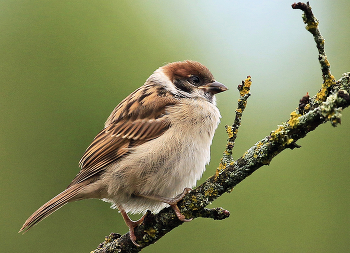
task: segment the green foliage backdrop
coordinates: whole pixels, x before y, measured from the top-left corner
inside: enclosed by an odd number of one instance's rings
[[[308,92],[312,95],[316,93],[322,81],[317,59],[317,51],[311,36],[303,27],[301,11],[291,10],[291,1],[183,1],[136,0],[132,1],[86,1],[1,0],[0,5],[0,236],[1,252],[90,252],[111,232],[125,233],[127,229],[120,215],[107,204],[97,200],[81,201],[67,205],[24,235],[16,234],[26,218],[41,205],[64,189],[78,171],[78,162],[85,149],[100,130],[112,109],[126,96],[142,84],[154,70],[165,63],[185,59],[198,60],[210,68],[217,80],[226,84],[231,90],[218,96],[218,104],[223,117],[212,146],[212,160],[203,178],[213,174],[225,145],[224,125],[232,122],[237,99],[236,87],[248,74],[253,78],[252,94],[245,113],[234,153],[237,159],[248,148],[277,127],[296,107],[300,98]],[[144,252],[178,252],[181,246],[181,252],[348,252],[350,231],[349,143],[350,113],[346,110],[343,114],[342,125],[334,129],[328,124],[321,127],[299,142],[301,149],[285,151],[273,160],[270,166],[262,168],[235,188],[233,192],[218,199],[212,206],[221,206],[231,211],[231,217],[223,221],[197,219],[174,230]],[[349,0],[311,2],[316,17],[320,19],[320,29],[326,40],[326,51],[332,66],[332,73],[338,79],[343,72],[350,71]]]

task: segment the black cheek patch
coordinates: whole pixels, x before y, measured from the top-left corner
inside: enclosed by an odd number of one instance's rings
[[[185,92],[190,93],[192,92],[192,88],[184,83],[183,81],[179,80],[175,80],[174,83],[175,86],[179,89]]]

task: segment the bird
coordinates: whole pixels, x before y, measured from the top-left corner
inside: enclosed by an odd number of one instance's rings
[[[118,209],[129,229],[130,240],[137,246],[139,245],[133,229],[143,221],[144,216],[136,221],[130,220],[128,213],[145,213],[149,210],[155,213],[168,206],[172,207],[178,219],[182,221],[190,221],[180,211],[177,204],[191,189],[201,177],[210,159],[210,148],[215,131],[220,121],[221,116],[216,104],[215,94],[228,90],[225,85],[215,80],[208,68],[196,61],[186,60],[166,64],[155,70],[142,86],[134,91],[116,106],[106,121],[103,129],[94,139],[83,155],[79,163],[80,171],[64,191],[60,193],[43,205],[26,220],[19,232],[25,232],[67,203],[85,199],[97,198],[112,204],[112,208]]]

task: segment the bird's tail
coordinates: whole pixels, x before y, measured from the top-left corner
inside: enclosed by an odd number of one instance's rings
[[[21,229],[20,228],[19,233],[23,231],[25,232],[27,231],[42,220],[69,202],[76,200],[78,199],[76,198],[80,191],[87,184],[81,183],[79,183],[71,186],[53,198],[42,206],[29,217],[23,225]]]

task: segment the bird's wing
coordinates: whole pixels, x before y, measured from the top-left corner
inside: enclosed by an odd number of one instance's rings
[[[166,107],[176,104],[177,100],[172,96],[164,91],[153,90],[157,88],[149,88],[142,86],[122,101],[114,110],[106,122],[105,127],[94,139],[90,146],[88,147],[80,161],[81,170],[68,187],[86,180],[104,171],[105,167],[111,163],[115,162],[123,156],[127,154],[129,149],[142,144],[145,142],[158,137],[164,133],[170,126],[170,121],[166,113]]]

